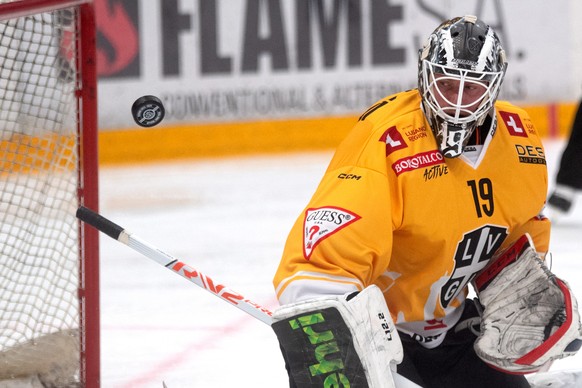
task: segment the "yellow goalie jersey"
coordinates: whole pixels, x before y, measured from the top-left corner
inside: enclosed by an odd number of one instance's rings
[[[274,281],[278,299],[284,304],[319,296],[360,290],[374,283],[383,291],[390,311],[399,330],[410,335],[428,347],[438,346],[446,331],[458,322],[471,279],[492,259],[493,255],[527,232],[531,235],[539,252],[546,252],[549,244],[550,223],[541,215],[547,191],[547,172],[543,146],[534,126],[525,111],[505,102],[496,102],[496,129],[488,134],[482,145],[466,147],[462,156],[446,160],[438,150],[435,138],[420,107],[421,99],[416,89],[385,98],[366,111],[338,149],[309,204],[292,227]]]

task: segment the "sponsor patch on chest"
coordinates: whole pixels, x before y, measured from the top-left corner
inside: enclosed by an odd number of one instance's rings
[[[347,210],[336,207],[328,206],[330,207],[311,208],[306,210],[304,221],[304,233],[303,238],[304,256],[306,260],[309,260],[314,248],[323,240],[361,218],[356,214]]]
[[[535,164],[546,165],[545,153],[542,147],[540,146],[526,145],[516,144],[515,148],[518,155],[519,161],[521,163]]]
[[[392,168],[397,175],[414,170],[432,166],[445,163],[443,155],[437,150],[431,150],[433,151],[424,152],[413,155],[408,157],[402,158],[398,160],[392,164]]]
[[[519,115],[515,113],[506,112],[502,111],[498,111],[507,129],[511,136],[528,137],[527,133]]]

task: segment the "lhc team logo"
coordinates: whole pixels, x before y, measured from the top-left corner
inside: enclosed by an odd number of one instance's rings
[[[463,239],[458,243],[454,258],[455,266],[452,274],[446,283],[442,287],[440,291],[440,303],[443,308],[447,308],[452,300],[458,296],[460,291],[473,280],[477,273],[487,266],[492,257],[500,247],[508,235],[506,227],[491,225],[486,225],[463,235]]]
[[[430,151],[421,153],[408,157],[404,158],[398,160],[392,164],[392,168],[395,172],[397,176],[405,172],[436,165],[445,163],[443,155],[437,150]]]
[[[309,260],[314,248],[323,240],[352,223],[362,218],[354,213],[341,208],[331,207],[324,207],[307,209],[305,216],[303,241],[304,245],[304,256],[306,260]]]

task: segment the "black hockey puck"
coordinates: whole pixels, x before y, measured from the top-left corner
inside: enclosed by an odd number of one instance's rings
[[[134,120],[137,124],[143,127],[152,127],[158,124],[163,120],[165,113],[164,107],[160,99],[152,95],[147,95],[139,98],[134,102],[131,109]]]

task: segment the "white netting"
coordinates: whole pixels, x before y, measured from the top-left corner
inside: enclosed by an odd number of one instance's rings
[[[75,210],[78,205],[78,150],[75,56],[76,9],[67,9],[0,21],[0,380],[19,377],[29,374],[42,374],[47,386],[67,386],[78,382],[79,366],[79,237]]]

